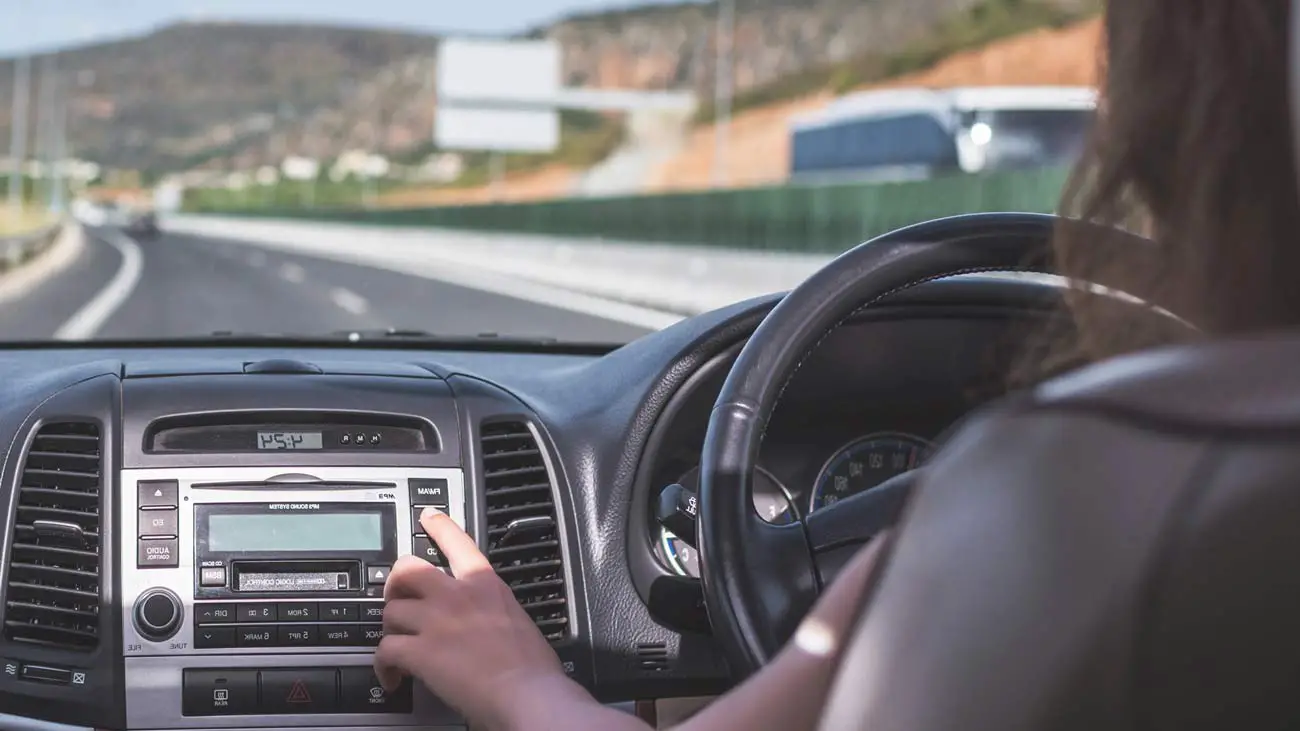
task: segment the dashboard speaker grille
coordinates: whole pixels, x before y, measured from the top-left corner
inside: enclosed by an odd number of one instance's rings
[[[552,482],[538,442],[528,425],[521,421],[496,421],[480,426],[488,531],[488,558],[499,576],[510,586],[516,598],[550,642],[556,642],[568,636],[569,626],[566,585]]]
[[[4,637],[8,640],[61,648],[88,651],[97,647],[99,639],[100,507],[102,464],[100,429],[95,423],[59,422],[41,427],[24,457],[4,595]]]

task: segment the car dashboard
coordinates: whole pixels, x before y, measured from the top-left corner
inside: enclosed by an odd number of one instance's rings
[[[346,343],[308,345],[253,341],[178,346],[81,343],[10,349],[0,354],[1,537],[0,727],[29,729],[462,728],[465,721],[422,686],[385,694],[370,670],[372,650],[382,637],[383,584],[394,561],[406,553],[446,566],[415,517],[424,505],[442,507],[472,535],[560,656],[564,669],[603,702],[625,704],[716,694],[732,683],[725,661],[710,636],[694,552],[655,521],[653,505],[664,485],[695,481],[709,413],[730,364],[776,298],[762,298],[688,320],[609,352]],[[824,341],[793,378],[773,416],[760,458],[756,510],[772,521],[789,521],[921,464],[955,422],[1001,392],[1018,343],[1057,306],[1057,293],[1045,284],[980,278],[923,284],[861,312]]]

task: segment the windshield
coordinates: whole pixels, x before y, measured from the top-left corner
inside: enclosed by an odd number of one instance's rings
[[[981,95],[1074,93],[1097,85],[1098,3],[985,0],[722,0],[718,2],[583,0],[483,0],[473,3],[314,0],[116,0],[14,0],[0,9],[0,342],[257,337],[325,338],[345,342],[388,338],[617,345],[713,309],[794,286],[838,253],[871,237],[914,222],[965,212],[1003,210],[1051,212],[1090,118],[1088,111],[997,111],[954,125],[950,94]],[[974,138],[982,138],[982,165],[969,165]],[[864,104],[891,109],[883,118]]]

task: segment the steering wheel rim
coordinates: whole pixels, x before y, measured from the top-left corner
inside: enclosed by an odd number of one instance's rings
[[[1049,273],[1050,241],[1058,217],[1038,214],[973,214],[926,222],[884,234],[842,254],[785,296],[763,321],[744,346],[723,385],[710,416],[701,462],[700,485],[699,552],[705,602],[714,632],[736,676],[745,677],[766,663],[791,635],[835,570],[882,527],[862,516],[879,509],[872,491],[841,501],[796,523],[778,526],[764,522],[752,508],[752,476],[767,423],[786,386],[822,340],[858,311],[896,292],[932,280],[969,273],[1015,271]]]

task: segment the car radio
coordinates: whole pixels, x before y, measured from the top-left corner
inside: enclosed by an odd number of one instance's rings
[[[464,477],[461,469],[435,468],[249,467],[122,470],[122,524],[133,529],[118,533],[122,557],[123,644],[128,692],[127,719],[131,728],[210,727],[223,719],[246,727],[284,723],[283,714],[316,717],[315,726],[338,725],[354,714],[383,714],[380,724],[448,722],[455,717],[431,696],[406,689],[390,698],[369,671],[373,650],[383,636],[383,587],[398,556],[414,553],[441,567],[446,562],[417,522],[424,507],[434,506],[448,513],[461,527],[466,525]]]

